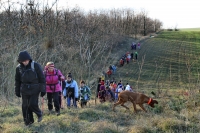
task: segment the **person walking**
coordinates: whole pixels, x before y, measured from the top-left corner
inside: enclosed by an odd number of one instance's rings
[[[55,110],[57,115],[60,115],[60,107],[61,109],[60,103],[61,105],[60,100],[60,94],[62,91],[61,83],[63,79],[64,81],[64,77],[60,70],[59,70],[54,67],[54,63],[52,62],[48,62],[45,67],[44,73],[46,81],[46,90],[47,94],[48,106],[49,113],[52,113],[53,108],[53,104],[51,103],[54,103]]]
[[[66,82],[65,80],[66,84],[65,88],[63,92],[64,99],[65,98],[67,103],[67,107],[70,108],[71,102],[72,99],[73,101],[73,105],[76,109],[77,108],[78,92],[79,89],[78,86],[77,82],[73,79],[72,78],[72,74],[70,73],[69,72],[66,78]]]
[[[140,42],[138,42],[137,47],[138,45],[138,49],[140,49]]]
[[[137,50],[135,53],[135,58],[137,61],[138,55]]]
[[[88,101],[90,100],[91,94],[90,88],[87,86],[86,87],[85,81],[82,80],[80,84],[80,90],[79,88],[80,92],[79,96],[80,94],[80,99],[81,107],[82,107],[86,106]]]
[[[27,126],[33,123],[34,123],[34,120],[33,113],[37,114],[38,122],[41,122],[43,118],[43,114],[38,105],[38,103],[39,93],[42,98],[46,93],[45,86],[45,78],[41,67],[40,64],[37,63],[33,61],[31,57],[27,51],[21,51],[18,56],[18,60],[19,64],[16,68],[15,79],[15,95],[18,97],[22,97],[22,111],[24,123]]]

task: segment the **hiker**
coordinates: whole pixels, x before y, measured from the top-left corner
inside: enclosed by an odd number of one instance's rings
[[[131,91],[130,85],[127,83],[126,86],[125,91]]]
[[[132,51],[131,55],[131,59],[133,59],[134,55]]]
[[[112,70],[110,68],[107,72],[108,79],[109,78],[111,78],[112,72]]]
[[[112,73],[113,72],[113,68],[111,64],[109,67],[109,71],[110,69]]]
[[[46,93],[45,86],[45,78],[41,67],[40,64],[37,63],[33,61],[31,57],[27,51],[21,51],[18,56],[18,60],[19,64],[16,68],[15,79],[15,95],[18,97],[22,97],[22,111],[24,123],[27,126],[33,123],[34,123],[33,111],[37,116],[38,120],[38,122],[41,122],[43,117],[42,112],[39,107],[38,105],[39,93],[42,98]]]
[[[47,103],[49,112],[51,115],[53,108],[53,104],[51,103],[54,103],[55,110],[57,115],[60,115],[60,106],[61,108],[60,103],[61,105],[60,100],[60,95],[62,91],[61,83],[64,79],[64,77],[60,70],[59,70],[54,67],[54,63],[52,62],[48,62],[45,67],[44,73],[46,81],[46,88],[48,104]]]
[[[135,43],[133,41],[131,47],[132,50],[135,49]]]
[[[98,93],[98,97],[101,103],[106,101],[105,96],[106,98],[106,92],[105,88],[106,90],[105,85],[101,85],[100,87],[100,91]]]
[[[71,73],[67,73],[69,74],[66,76],[66,84],[65,88],[63,92],[63,95],[66,100],[67,104],[67,107],[70,108],[71,103],[71,99],[73,101],[73,105],[76,109],[77,108],[78,94],[79,89],[78,86],[77,82],[72,78],[72,74]]]
[[[137,47],[138,45],[138,49],[140,49],[140,42],[138,42]]]
[[[123,91],[122,86],[123,85],[119,85],[116,89],[115,94],[115,100],[118,100],[118,94]]]
[[[135,54],[135,58],[137,61],[138,54],[136,50]]]
[[[122,59],[120,59],[120,66],[123,66],[124,64],[124,60]]]
[[[129,64],[131,57],[130,53],[129,55],[128,53],[126,58],[127,64]]]
[[[83,107],[87,105],[87,103],[90,99],[91,95],[90,89],[87,85],[86,87],[85,81],[81,81],[80,87],[79,91],[80,89],[80,93],[79,96],[80,94],[80,99],[81,107]]]
[[[102,81],[101,78],[102,80],[101,76],[98,80],[98,83],[96,92],[96,96],[98,99],[98,92],[100,91],[101,81]]]
[[[117,73],[116,72],[117,67],[114,65],[112,65],[113,74]]]
[[[114,101],[115,97],[114,94],[114,90],[113,92],[114,88],[113,83],[112,81],[109,86],[106,87],[107,92],[109,93],[113,101]]]

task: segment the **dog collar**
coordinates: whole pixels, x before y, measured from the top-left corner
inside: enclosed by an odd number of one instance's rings
[[[152,98],[150,98],[148,102],[149,105],[152,101]]]

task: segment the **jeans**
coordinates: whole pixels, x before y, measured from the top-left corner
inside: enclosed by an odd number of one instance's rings
[[[73,106],[76,107],[77,107],[76,101],[75,97],[67,97],[67,105],[69,108],[71,104],[71,100],[73,100]]]

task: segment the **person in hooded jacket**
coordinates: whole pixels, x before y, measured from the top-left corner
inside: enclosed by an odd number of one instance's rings
[[[72,99],[73,101],[73,105],[76,109],[77,107],[77,103],[79,95],[79,93],[78,95],[79,90],[77,82],[73,79],[72,80],[72,75],[73,74],[69,73],[68,74],[66,77],[66,82],[65,80],[66,84],[65,88],[63,92],[64,99],[65,98],[67,103],[67,107],[70,108],[71,102]]]
[[[18,56],[18,60],[19,64],[16,68],[15,79],[15,95],[18,97],[22,97],[22,112],[25,125],[27,126],[33,123],[34,123],[33,111],[37,116],[38,118],[38,122],[42,121],[43,116],[38,104],[39,93],[42,98],[46,93],[45,86],[45,78],[41,67],[40,64],[37,63],[33,61],[31,57],[27,51],[21,51]],[[34,70],[33,68],[34,66]]]
[[[91,94],[90,88],[84,83],[86,82],[82,80],[80,84],[79,94],[80,98],[80,102],[81,106],[82,107],[86,106],[88,101],[90,100]]]
[[[59,70],[54,67],[54,63],[52,62],[48,62],[45,67],[44,73],[46,81],[46,90],[47,94],[48,104],[49,113],[52,113],[53,105],[52,103],[54,102],[54,104],[55,110],[57,115],[60,115],[61,102],[60,99],[60,93],[62,92],[62,88],[61,83],[63,79],[64,81],[64,77],[60,70]]]

